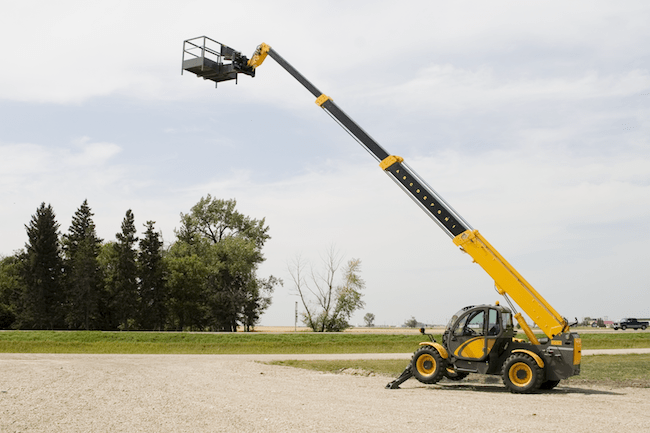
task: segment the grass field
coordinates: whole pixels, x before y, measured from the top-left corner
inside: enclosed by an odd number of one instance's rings
[[[599,355],[582,357],[581,374],[563,381],[564,384],[575,385],[584,384],[617,387],[641,387],[646,388],[650,387],[650,354],[632,354],[630,355]],[[395,378],[403,371],[407,364],[404,360],[375,360],[305,361],[289,360],[269,362],[274,365],[281,365],[326,372],[339,373],[351,372],[355,374],[368,375],[372,374],[383,375],[388,379]],[[488,377],[483,375],[472,374],[464,381],[469,382],[485,382]],[[500,378],[492,376],[492,380],[500,381]]]
[[[85,353],[108,354],[235,354],[348,353],[406,353],[414,351],[423,337],[418,334],[362,333],[313,333],[309,332],[287,333],[195,333],[169,332],[112,332],[90,331],[0,331],[0,353]],[[584,349],[650,348],[650,333],[622,333],[588,334],[581,335]],[[440,342],[440,335],[435,336]]]
[[[156,332],[42,331],[0,331],[0,352],[7,353],[88,353],[111,354],[275,354],[308,353],[320,354],[327,353],[401,353],[413,351],[422,339],[420,335],[391,334],[297,333],[275,334],[241,333],[160,333]]]

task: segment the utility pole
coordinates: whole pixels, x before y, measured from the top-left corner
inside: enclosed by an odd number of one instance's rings
[[[298,314],[298,301],[296,301],[295,304],[295,313],[294,328],[294,332],[297,332],[297,328]]]

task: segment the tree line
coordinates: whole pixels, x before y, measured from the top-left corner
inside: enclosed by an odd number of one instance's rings
[[[273,289],[283,281],[272,276],[261,278],[257,275],[258,266],[263,262],[262,247],[270,237],[264,219],[256,220],[236,211],[236,201],[216,199],[209,195],[200,200],[187,214],[181,213],[181,226],[175,232],[177,240],[168,247],[164,246],[161,234],[156,230],[154,221],[146,221],[142,237],[138,238],[133,211],[127,210],[115,241],[106,242],[98,237],[91,209],[86,199],[75,213],[67,233],[62,234],[52,206],[42,203],[25,226],[28,238],[24,249],[0,260],[0,329],[143,330],[174,330],[235,331],[240,325],[248,332],[258,323],[261,315],[270,306]]]

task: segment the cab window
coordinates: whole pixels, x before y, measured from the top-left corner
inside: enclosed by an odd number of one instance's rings
[[[513,324],[512,315],[510,312],[503,312],[502,315],[502,322],[503,324],[507,329],[512,328],[513,328]]]
[[[500,326],[499,319],[498,311],[494,309],[490,309],[488,315],[488,336],[495,336],[499,334],[501,330]]]
[[[478,310],[480,311],[475,311],[461,318],[453,332],[454,336],[474,336],[481,335],[481,336],[485,334],[484,330],[485,314],[485,310]]]

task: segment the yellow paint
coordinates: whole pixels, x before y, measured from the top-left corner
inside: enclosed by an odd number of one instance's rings
[[[552,345],[556,345],[560,346],[562,345],[562,341],[560,340],[552,340],[551,343]]]
[[[457,356],[466,358],[470,358],[479,359],[485,356],[485,337],[475,337],[467,341],[456,349],[454,353]]]
[[[405,160],[403,158],[398,156],[392,155],[391,155],[382,160],[379,165],[382,170],[385,170],[395,163],[401,163]]]
[[[493,278],[498,292],[502,295],[506,294],[514,300],[540,328],[550,338],[563,332],[568,332],[569,328],[566,321],[496,250],[475,230],[467,230],[454,238],[454,243],[467,253]]]
[[[418,372],[425,376],[430,375],[436,371],[437,364],[436,359],[431,355],[426,353],[419,356],[416,362],[416,367]],[[427,362],[431,363],[431,367],[427,369],[426,364]]]
[[[535,345],[539,345],[540,344],[538,340],[529,326],[526,322],[521,313],[517,313],[516,315],[515,313],[515,318],[518,322],[531,343]]]
[[[261,65],[267,56],[270,49],[270,46],[262,42],[257,48],[252,58],[248,61],[248,65],[254,69]]]
[[[574,341],[574,345],[573,364],[578,366],[581,362],[581,349],[582,347],[581,338],[575,338]]]
[[[449,356],[448,352],[445,348],[445,347],[438,343],[432,342],[422,342],[419,344],[420,346],[427,345],[435,348],[443,359],[447,359]]]
[[[522,387],[527,386],[531,381],[533,377],[532,369],[529,365],[524,362],[517,362],[511,366],[508,372],[509,378],[511,383],[517,386]],[[520,376],[520,373],[524,373]]]
[[[322,106],[326,101],[331,100],[333,99],[324,94],[322,94],[316,99],[315,103],[320,106]]]
[[[544,363],[540,356],[533,352],[529,350],[523,349],[516,349],[511,352],[513,353],[524,353],[532,357],[540,368],[544,368]]]

